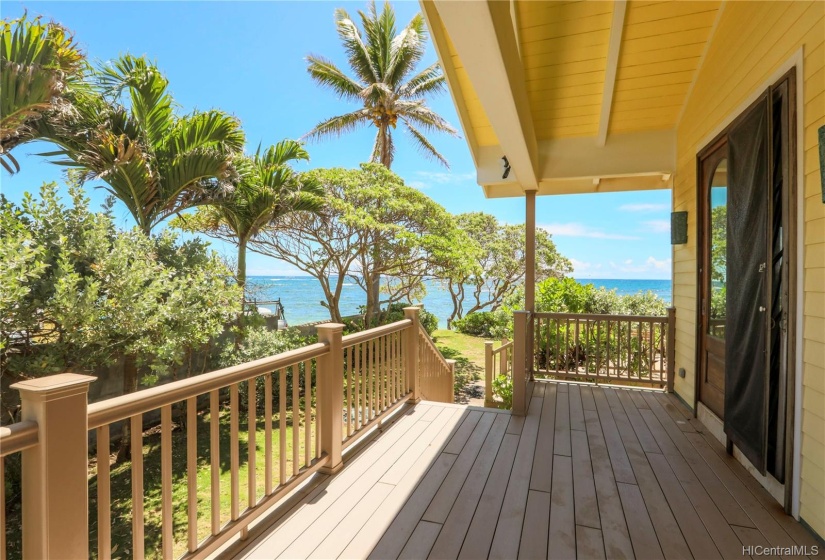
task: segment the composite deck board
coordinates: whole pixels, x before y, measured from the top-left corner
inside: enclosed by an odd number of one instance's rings
[[[218,555],[227,558],[468,558],[742,558],[742,546],[811,546],[817,543],[805,528],[783,513],[781,507],[674,397],[655,390],[629,389],[540,381],[533,389],[527,416],[519,419],[505,411],[426,402],[405,406],[365,443],[349,449],[342,472],[332,476],[319,475],[281,507],[267,513],[246,542],[235,543]]]
[[[530,485],[530,489],[541,491],[549,493],[551,489],[552,477],[552,467],[555,437],[555,424],[557,389],[555,385],[551,385],[546,388],[543,400],[539,430],[540,437],[536,441]]]

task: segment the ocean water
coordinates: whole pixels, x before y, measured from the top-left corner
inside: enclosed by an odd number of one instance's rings
[[[321,301],[325,301],[322,290],[316,279],[306,276],[249,276],[248,281],[250,296],[258,300],[272,300],[280,298],[284,307],[286,320],[291,325],[295,325],[328,319],[328,311],[321,305]],[[671,301],[672,285],[670,280],[600,279],[578,279],[582,283],[590,283],[611,290],[615,289],[619,295],[624,295],[647,291],[651,291],[667,302]],[[448,317],[452,310],[452,305],[449,293],[436,281],[427,281],[427,293],[423,301],[424,307],[438,317],[440,327],[444,328]],[[365,304],[366,298],[365,292],[353,281],[348,279],[343,288],[340,305],[341,312],[344,316],[357,314],[360,306]],[[274,306],[264,305],[269,308],[274,310]]]

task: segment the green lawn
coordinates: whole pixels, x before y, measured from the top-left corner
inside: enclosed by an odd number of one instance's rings
[[[473,386],[475,381],[483,380],[485,367],[484,343],[486,339],[460,333],[456,331],[444,330],[439,329],[434,332],[433,336],[437,347],[446,358],[456,360],[456,395],[460,402],[468,399],[479,398],[478,391]]]
[[[144,497],[145,552],[148,558],[161,557],[161,502],[160,429],[151,429],[144,437]],[[131,464],[126,462],[111,466],[111,504],[113,557],[132,557],[131,531],[132,513],[131,486]],[[173,499],[174,553],[177,558],[186,551],[188,523],[187,518],[186,427],[176,424],[172,434],[173,462]],[[211,520],[211,475],[209,441],[210,416],[208,412],[198,413],[197,422],[198,458],[197,486],[198,490],[198,541],[202,540],[210,534]],[[230,433],[229,411],[225,409],[220,412],[220,508],[222,525],[230,520],[231,510]],[[246,413],[239,416],[239,512],[247,508],[248,469],[247,448],[248,438]],[[257,420],[255,468],[258,500],[264,495],[265,454],[264,429],[266,424],[259,413]],[[97,491],[96,468],[90,472],[90,532],[92,556],[96,556],[97,522]],[[279,484],[280,432],[278,422],[273,420],[273,488]],[[287,418],[286,435],[286,479],[292,473],[293,457],[293,444],[291,418]],[[300,424],[299,465],[304,462],[304,425]]]

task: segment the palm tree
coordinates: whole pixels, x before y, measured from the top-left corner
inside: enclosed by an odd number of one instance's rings
[[[356,102],[363,107],[352,112],[330,118],[318,124],[306,137],[312,139],[341,135],[364,125],[373,125],[377,130],[370,160],[391,167],[395,151],[393,132],[400,120],[421,152],[448,167],[446,159],[438,152],[424,134],[437,131],[457,136],[457,131],[444,119],[426,105],[425,96],[445,91],[445,79],[437,62],[409,77],[424,55],[427,36],[424,19],[420,14],[415,15],[401,32],[397,33],[395,12],[387,1],[379,15],[374,2],[370,2],[367,14],[359,10],[363,33],[344,9],[335,10],[336,27],[354,77],[349,76],[328,59],[315,55],[307,56],[308,72],[315,82],[330,89],[343,99]]]
[[[25,15],[19,19],[2,21],[0,44],[0,163],[10,174],[20,170],[20,166],[10,152],[16,146],[36,138],[34,123],[53,114],[66,110],[66,94],[70,86],[77,84],[84,74],[85,58],[65,28],[55,23],[43,23],[40,18],[28,19]]]
[[[266,226],[288,213],[302,211],[315,212],[322,207],[324,190],[318,183],[299,177],[289,165],[292,161],[309,160],[309,154],[298,141],[284,140],[264,151],[258,150],[254,156],[241,158],[236,165],[239,171],[239,178],[233,190],[224,198],[211,205],[200,208],[194,216],[184,218],[177,223],[185,228],[204,232],[208,234],[223,231],[220,237],[232,238],[238,244],[237,267],[237,283],[244,289],[246,282],[246,251],[248,243]]]
[[[141,230],[147,234],[159,223],[184,209],[207,204],[230,189],[236,174],[232,161],[245,142],[238,119],[216,110],[194,112],[181,117],[176,114],[173,100],[168,91],[168,81],[158,68],[143,57],[125,55],[98,70],[91,77],[93,92],[76,96],[74,112],[61,122],[41,124],[41,135],[57,143],[61,149],[41,155],[65,157],[58,163],[79,169],[81,181],[102,180],[109,192],[124,203]]]

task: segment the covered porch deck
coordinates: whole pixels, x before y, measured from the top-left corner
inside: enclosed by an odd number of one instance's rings
[[[795,547],[817,545],[806,529],[783,512],[781,506],[735,461],[676,398],[661,391],[538,381],[533,387],[527,416],[520,417],[495,409],[466,407],[423,401],[405,408],[385,424],[383,431],[347,459],[342,473],[317,480],[250,531],[250,538],[220,552],[223,558],[553,558],[742,558],[758,552],[744,547],[782,547],[778,557],[800,557]]]

